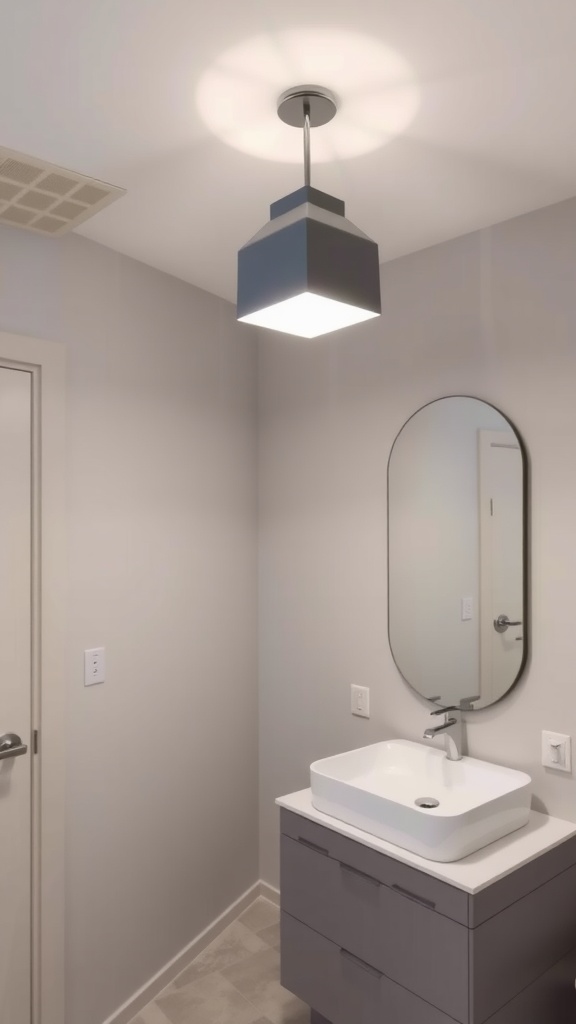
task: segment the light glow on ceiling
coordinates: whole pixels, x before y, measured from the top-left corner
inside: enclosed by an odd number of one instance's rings
[[[406,130],[418,112],[420,96],[414,73],[403,57],[370,36],[336,29],[303,29],[257,35],[222,53],[201,77],[196,92],[196,100],[200,115],[213,133],[233,148],[267,160],[294,163],[302,161],[302,141],[300,132],[291,130],[277,118],[278,96],[293,83],[321,83],[334,90],[338,98],[338,116],[329,124],[313,129],[313,162],[317,163],[352,158],[378,149]]]
[[[312,338],[338,330],[378,316],[378,313],[309,292],[304,292],[300,294],[239,318],[242,322],[305,338]]]

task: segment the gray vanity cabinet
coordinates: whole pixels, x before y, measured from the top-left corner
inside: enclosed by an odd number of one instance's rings
[[[281,817],[281,983],[313,1008],[313,1024],[561,1024],[576,1024],[576,836],[475,895],[470,894],[284,808]]]

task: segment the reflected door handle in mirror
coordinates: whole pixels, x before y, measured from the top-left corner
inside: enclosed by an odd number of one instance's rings
[[[0,760],[24,755],[27,751],[27,745],[23,743],[21,739],[17,734],[12,733],[8,733],[0,736]]]
[[[499,633],[504,633],[511,626],[515,626],[522,625],[522,621],[511,621],[507,615],[501,614],[495,619],[493,623],[495,631]]]

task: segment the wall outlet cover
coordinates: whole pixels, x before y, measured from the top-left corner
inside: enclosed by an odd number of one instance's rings
[[[105,682],[105,649],[103,648],[84,650],[84,685],[89,686]]]

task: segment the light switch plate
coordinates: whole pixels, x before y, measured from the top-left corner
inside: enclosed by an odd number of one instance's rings
[[[369,695],[369,688],[352,684],[351,689],[351,711],[353,715],[370,718]]]
[[[571,763],[571,736],[564,734],[560,734],[548,731],[542,731],[542,765],[548,768],[568,773],[572,772]]]
[[[84,685],[87,686],[105,682],[105,649],[103,648],[84,650]]]

